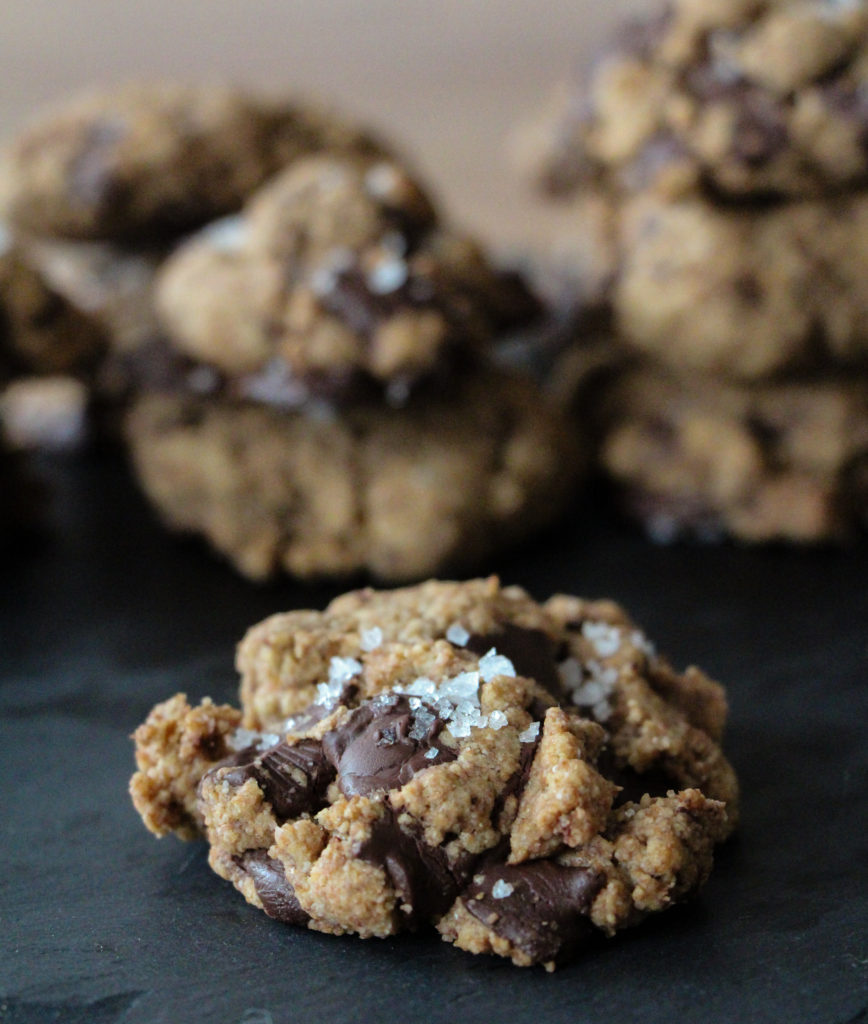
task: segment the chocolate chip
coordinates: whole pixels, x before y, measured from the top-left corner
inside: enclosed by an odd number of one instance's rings
[[[426,844],[419,833],[406,831],[399,825],[396,814],[389,805],[385,805],[382,817],[372,826],[371,835],[356,851],[359,858],[383,869],[403,904],[402,912],[407,914],[407,924],[412,927],[445,912],[465,885],[478,858],[468,853],[452,862],[444,849]]]
[[[301,908],[292,885],[287,881],[282,863],[268,855],[265,849],[249,850],[233,859],[253,880],[256,891],[267,915],[280,921],[298,925],[305,925],[310,919],[309,915]]]
[[[751,167],[760,167],[768,163],[787,147],[788,137],[786,126],[772,100],[757,90],[746,90],[740,100],[740,107],[734,128],[733,147],[733,154]]]
[[[326,788],[334,777],[334,771],[324,754],[321,744],[314,740],[303,740],[294,745],[281,742],[246,763],[242,763],[222,775],[223,780],[234,786],[241,786],[252,777],[262,790],[265,798],[271,805],[276,817],[283,820],[297,817],[303,813],[313,813],[321,808]]]
[[[345,796],[366,795],[377,790],[387,790],[400,787],[425,768],[451,761],[457,756],[455,750],[437,741],[445,722],[425,705],[412,710],[408,696],[394,695],[366,703],[351,713],[340,727],[326,734],[323,740],[323,753],[337,771],[339,788]],[[425,757],[429,752],[436,749],[435,756]]]
[[[287,732],[301,733],[310,729],[330,714],[340,705],[348,705],[354,700],[358,693],[358,686],[354,683],[347,683],[341,690],[340,694],[322,703],[312,703],[301,712],[289,718],[286,723]]]
[[[494,865],[475,876],[463,897],[464,905],[472,915],[527,955],[535,963],[545,963],[568,955],[595,932],[587,916],[594,898],[604,884],[605,876],[591,869],[564,867],[547,859],[519,865]]]
[[[560,696],[562,692],[556,657],[557,649],[555,642],[542,630],[520,627],[507,622],[499,632],[471,636],[465,647],[481,656],[493,647],[512,662],[518,675],[532,679],[555,696]]]

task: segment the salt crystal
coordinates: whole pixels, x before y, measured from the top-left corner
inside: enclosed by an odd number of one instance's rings
[[[607,689],[603,684],[595,680],[589,680],[573,692],[573,698],[576,704],[583,706],[591,706],[604,699],[607,695]]]
[[[590,642],[597,654],[601,657],[608,657],[614,655],[620,647],[621,641],[621,634],[618,628],[603,622],[586,621],[583,625],[582,630],[583,637]]]
[[[488,717],[488,724],[490,728],[497,731],[508,724],[508,720],[505,714],[499,710],[495,710],[490,713]]]
[[[451,644],[461,647],[465,647],[469,641],[471,636],[469,632],[459,623],[455,622],[446,630],[446,638]]]
[[[423,740],[427,735],[436,720],[436,716],[431,712],[423,708],[416,713],[413,723],[409,731],[409,738],[417,740]]]
[[[631,634],[630,640],[634,646],[648,656],[652,657],[656,654],[656,650],[653,644],[645,635],[641,630],[634,630]]]
[[[469,737],[471,730],[471,725],[465,718],[459,718],[450,724],[449,729],[455,739]]]
[[[611,715],[612,708],[610,704],[607,700],[603,700],[594,705],[592,710],[594,718],[599,722],[604,722],[608,720]]]
[[[329,682],[333,684],[338,683],[342,684],[348,681],[356,675],[362,672],[363,668],[362,664],[356,659],[348,657],[340,657],[336,656],[331,658],[329,669]]]
[[[442,683],[439,690],[441,696],[457,702],[469,700],[478,703],[479,672],[464,672]]]
[[[492,887],[491,894],[494,899],[503,899],[509,896],[514,892],[514,886],[499,878]]]
[[[208,244],[218,251],[224,253],[235,253],[245,245],[248,234],[248,225],[241,216],[233,215],[213,222],[203,233]]]
[[[523,743],[535,741],[539,734],[540,726],[540,722],[532,722],[524,731],[519,734],[519,740]]]
[[[436,758],[439,753],[439,749],[435,747],[431,747],[424,755],[424,759],[432,760]]]
[[[368,652],[376,649],[383,643],[383,635],[382,630],[378,627],[371,627],[362,631],[361,636],[361,646],[362,650]]]
[[[568,692],[572,692],[581,685],[583,677],[583,672],[580,664],[576,658],[568,658],[559,665],[558,670],[561,681],[564,687]]]
[[[407,281],[408,273],[407,265],[403,260],[396,258],[380,260],[367,276],[367,283],[370,290],[376,294],[388,294],[397,290]]]
[[[258,750],[265,750],[281,742],[281,738],[278,734],[270,733],[263,733],[243,728],[239,728],[227,738],[227,744],[232,750],[239,751],[255,746]]]
[[[486,683],[499,676],[516,677],[516,671],[512,661],[507,657],[497,654],[496,649],[492,648],[479,660],[479,674]]]
[[[419,677],[406,687],[398,685],[394,688],[406,694],[420,697],[433,696],[437,691],[437,687],[433,680],[426,677]]]
[[[365,187],[370,194],[378,198],[387,199],[394,196],[400,188],[403,176],[393,164],[385,162],[380,162],[371,167],[365,175]]]

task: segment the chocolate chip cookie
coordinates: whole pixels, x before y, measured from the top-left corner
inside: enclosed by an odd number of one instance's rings
[[[160,82],[136,83],[84,94],[40,115],[13,140],[0,157],[0,211],[17,232],[41,236],[109,240],[141,243],[182,234],[239,208],[245,198],[271,175],[302,154],[317,150],[380,151],[379,142],[336,116],[308,105],[257,97],[227,87]]]
[[[697,379],[687,383],[646,367],[624,377],[608,395],[600,462],[615,482],[628,511],[643,523],[652,537],[665,542],[684,535],[712,541],[728,534],[744,541],[816,542],[846,538],[868,523],[868,382],[859,377],[734,387]]]
[[[824,371],[833,366],[866,364],[868,360],[868,192],[820,200],[809,200],[765,207],[720,207],[698,198],[669,203],[647,193],[624,203],[616,211],[616,254],[610,296],[616,330],[631,346],[679,373],[703,372],[724,379],[754,381],[793,372]]]
[[[523,324],[539,313],[540,306],[518,276],[494,269],[474,241],[443,228],[433,206],[420,185],[397,163],[383,159],[329,155],[300,160],[254,195],[240,217],[219,221],[184,245],[165,265],[157,282],[157,308],[176,349],[232,377],[257,377],[260,387],[278,387],[281,379],[316,393],[334,395],[367,380],[387,389],[389,400],[400,405],[418,379],[475,349],[486,346],[498,332]]]
[[[803,197],[829,193],[864,182],[868,173],[868,100],[868,6],[861,0],[719,0],[670,0],[627,24],[584,82],[561,90],[548,117],[534,132],[527,157],[538,179],[553,192],[568,193],[594,180],[627,192],[652,188],[671,196],[702,189],[720,197]]]
[[[714,847],[736,826],[738,783],[718,744],[727,712],[723,689],[694,667],[677,674],[619,606],[559,595],[540,605],[520,589],[489,579],[454,584],[433,581],[397,592],[356,591],[337,599],[322,613],[303,611],[274,616],[250,630],[238,649],[242,707],[188,702],[182,693],[157,706],[135,733],[138,770],[130,783],[134,804],[153,833],[208,838],[210,865],[251,903],[276,919],[328,933],[385,936],[431,924],[463,950],[506,956],[519,965],[553,965],[575,954],[597,934],[611,934],[696,893],[710,872]]]
[[[220,395],[158,394],[142,397],[131,411],[126,430],[136,470],[145,492],[171,528],[203,535],[243,573],[258,580],[282,571],[303,577],[352,574],[365,570],[386,581],[419,578],[447,566],[478,564],[492,552],[552,521],[564,506],[583,467],[583,453],[533,384],[477,367],[423,389],[402,409],[372,398],[336,406],[309,402],[294,411],[259,400],[236,401]]]

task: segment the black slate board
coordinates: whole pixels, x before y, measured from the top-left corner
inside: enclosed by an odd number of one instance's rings
[[[582,960],[552,975],[454,951],[430,934],[383,941],[325,937],[275,923],[250,907],[207,868],[204,845],[154,840],[139,823],[125,792],[133,761],[129,734],[154,703],[176,692],[234,700],[233,646],[247,627],[273,611],[323,605],[339,588],[288,584],[259,589],[238,578],[197,544],[177,541],[161,532],[116,459],[92,455],[42,466],[56,494],[46,539],[0,573],[0,747],[2,762],[0,913],[5,952],[0,961],[0,1021],[10,1024],[57,1021],[67,1024],[282,1024],[319,1021],[524,1022],[771,1022],[835,1024],[868,1020],[868,545],[848,552],[654,547],[629,531],[588,514],[486,568],[542,597],[557,590],[621,600],[678,667],[695,661],[728,685],[732,708],[727,748],[744,782],[743,828],[724,850],[700,900],[591,950]]]

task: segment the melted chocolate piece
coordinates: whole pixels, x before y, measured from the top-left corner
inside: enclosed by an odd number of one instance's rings
[[[508,798],[514,795],[520,798],[527,784],[539,742],[539,737],[532,742],[522,742],[520,746],[520,754],[519,765],[507,781],[502,791],[496,798],[492,809],[491,820],[496,825]],[[545,708],[540,716],[544,718]]]
[[[497,934],[529,956],[534,963],[545,963],[571,954],[581,942],[593,935],[594,929],[587,916],[594,898],[604,884],[605,877],[591,869],[563,867],[547,859],[514,866],[502,864],[485,868],[480,875],[476,875],[462,898],[468,911]],[[499,899],[494,896],[494,889],[500,883],[507,893]]]
[[[482,656],[493,647],[512,662],[518,675],[534,680],[558,699],[563,695],[557,663],[557,645],[544,631],[531,629],[505,623],[501,632],[470,636],[466,649]]]
[[[356,852],[359,858],[383,869],[403,904],[402,910],[407,916],[407,924],[412,927],[446,912],[466,883],[479,857],[467,854],[455,862],[451,862],[444,849],[426,844],[418,833],[411,833],[402,829],[392,808],[387,803],[382,817],[372,827],[370,838],[361,845]]]
[[[399,788],[424,769],[454,760],[457,755],[454,749],[436,742],[446,723],[424,704],[417,709],[411,709],[408,696],[394,694],[381,701],[375,700],[364,704],[351,713],[342,725],[324,736],[322,747],[324,755],[337,771],[339,788],[345,796],[366,795],[374,791]],[[437,754],[426,758],[426,752],[436,748]]]
[[[241,786],[252,777],[262,790],[265,798],[271,805],[276,817],[283,820],[297,817],[306,812],[313,813],[322,807],[325,791],[334,776],[334,771],[324,754],[321,744],[314,740],[303,740],[292,746],[282,741],[246,763],[241,762],[222,777],[233,786]]]
[[[256,891],[267,915],[280,921],[297,925],[305,925],[310,919],[309,915],[301,908],[292,885],[287,881],[283,865],[277,860],[268,856],[265,849],[249,850],[234,860],[253,880]]]

